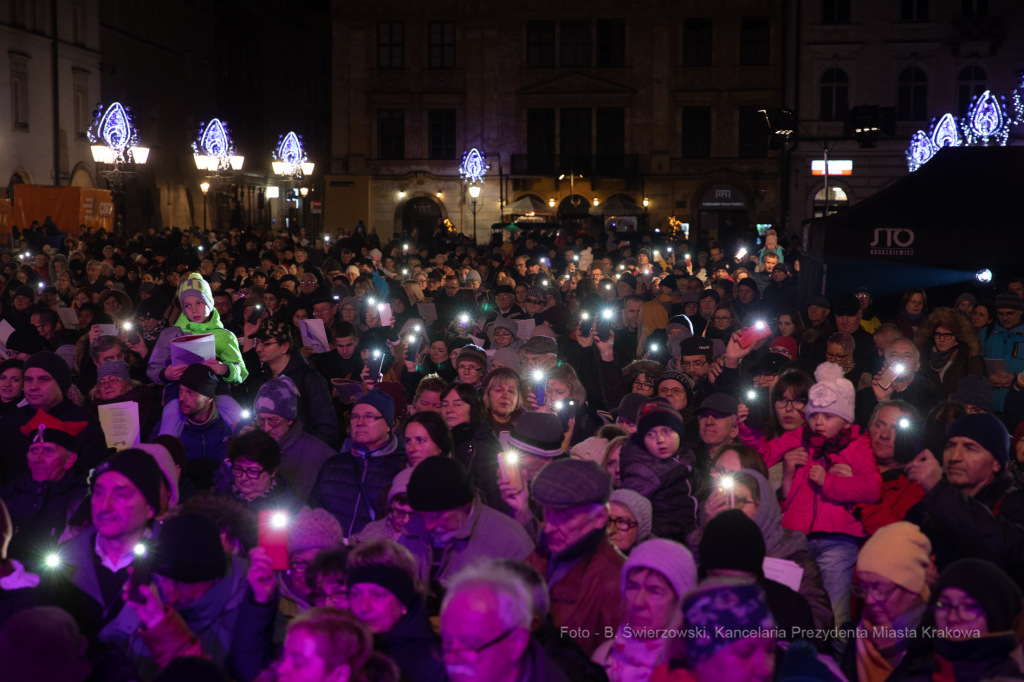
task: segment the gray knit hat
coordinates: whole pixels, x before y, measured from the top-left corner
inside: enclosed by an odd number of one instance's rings
[[[534,354],[558,354],[558,349],[555,340],[546,336],[534,336],[527,341],[521,348],[524,352]]]
[[[645,497],[632,489],[621,488],[611,492],[610,501],[619,503],[628,508],[635,518],[638,524],[636,539],[636,544],[643,542],[651,535],[652,529],[653,510],[651,502]]]
[[[682,544],[666,539],[653,538],[634,547],[620,573],[620,592],[624,595],[629,573],[636,568],[646,568],[659,572],[669,583],[680,600],[697,585],[698,572],[692,553]]]
[[[344,539],[344,533],[336,517],[324,509],[313,510],[308,507],[304,507],[297,516],[292,519],[289,525],[289,553],[293,555],[308,549],[330,549],[340,544]]]
[[[618,406],[610,412],[616,418],[620,417],[635,423],[638,421],[638,417],[641,406],[652,398],[636,393],[628,393],[622,397]]]
[[[977,304],[977,297],[972,294],[966,292],[959,295],[956,300],[954,307],[958,307],[962,302],[967,301],[973,306]]]
[[[295,420],[297,416],[297,401],[299,393],[293,381],[288,377],[283,375],[277,378],[268,380],[258,391],[254,405],[254,413],[270,413],[291,421]]]
[[[983,376],[970,374],[961,378],[954,393],[950,397],[950,401],[973,406],[991,413],[993,408],[992,396],[993,388],[989,379]]]
[[[592,504],[604,504],[608,502],[612,486],[611,475],[594,462],[575,459],[563,459],[551,463],[544,467],[534,480],[530,493],[531,498],[538,506],[559,510],[564,510]]]

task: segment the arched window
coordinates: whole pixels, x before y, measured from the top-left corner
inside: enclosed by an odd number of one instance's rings
[[[825,71],[821,78],[820,91],[820,111],[819,120],[826,121],[837,121],[845,119],[848,106],[848,75],[842,69],[832,68]]]
[[[848,207],[849,205],[849,199],[845,190],[837,186],[833,185],[828,188],[828,214],[831,215]],[[814,197],[814,217],[819,218],[825,216],[826,198],[826,193],[824,188],[817,191]]]
[[[965,116],[972,98],[981,94],[986,90],[987,78],[985,71],[980,66],[968,66],[960,71],[958,82],[958,114],[961,118]]]
[[[897,119],[904,121],[922,121],[927,119],[927,79],[925,73],[918,67],[908,67],[901,72],[899,76],[898,90]]]

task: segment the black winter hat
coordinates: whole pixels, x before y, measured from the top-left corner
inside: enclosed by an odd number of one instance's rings
[[[468,472],[457,460],[444,456],[427,457],[415,467],[409,481],[407,492],[409,505],[414,511],[429,512],[447,511],[464,506],[475,500],[475,490]]]
[[[966,592],[984,609],[989,632],[994,633],[1012,630],[1022,610],[1022,592],[1009,576],[996,565],[988,561],[975,558],[969,558],[956,561],[947,566],[932,589],[932,605],[939,598],[944,589],[953,586]]]
[[[740,509],[730,509],[720,513],[706,524],[699,546],[700,567],[705,570],[719,569],[738,570],[748,572],[758,576],[762,575],[762,566],[766,553],[765,541],[759,526]]]
[[[135,485],[146,500],[147,504],[158,514],[161,510],[160,491],[161,482],[164,478],[162,471],[154,458],[150,453],[138,448],[129,448],[121,451],[94,469],[90,477],[90,484],[94,485],[96,480],[103,474],[111,472],[119,473],[127,478]]]
[[[169,519],[162,524],[153,555],[152,572],[176,581],[187,583],[195,583],[223,578],[228,564],[217,525],[210,518],[197,514],[183,514]]]
[[[71,372],[67,363],[64,359],[52,352],[48,351],[42,351],[34,353],[26,362],[24,369],[26,371],[33,368],[38,368],[43,370],[50,374],[57,383],[65,398],[72,382]]]
[[[185,370],[179,380],[179,384],[185,387],[209,398],[215,397],[218,384],[218,380],[210,368],[202,364],[191,364]]]

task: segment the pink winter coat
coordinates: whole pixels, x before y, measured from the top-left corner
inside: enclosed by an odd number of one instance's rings
[[[848,446],[833,457],[832,464],[846,463],[852,468],[853,476],[840,476],[830,471],[826,475],[824,486],[819,486],[808,479],[808,472],[814,461],[814,450],[808,446],[809,457],[808,465],[797,468],[792,485],[784,505],[783,527],[808,534],[814,532],[844,533],[856,537],[866,537],[863,525],[852,515],[855,504],[874,503],[880,499],[882,479],[876,463],[869,437],[865,434],[858,436],[858,427],[853,426],[853,440]],[[758,450],[768,467],[782,461],[785,452],[803,446],[803,428],[788,432],[770,441],[765,441],[761,433],[744,425],[739,428],[742,442]]]

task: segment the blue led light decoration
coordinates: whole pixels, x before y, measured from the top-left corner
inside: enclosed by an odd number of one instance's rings
[[[1010,125],[1017,125],[1024,124],[1024,67],[1016,72],[1019,84],[1017,88],[1015,88],[1011,94],[1011,98],[1013,109],[1013,119]]]
[[[945,113],[937,122],[933,122],[930,132],[930,138],[933,145],[937,150],[947,146],[952,147],[958,147],[963,145],[963,139],[960,133],[958,123],[958,119],[951,114]]]
[[[197,167],[201,170],[207,170],[213,172],[229,170],[241,170],[244,157],[236,155],[234,145],[226,124],[215,117],[207,123],[201,124],[198,138],[192,143],[192,147]]]
[[[1005,146],[1009,133],[1009,118],[1004,98],[997,98],[987,90],[980,95],[973,98],[968,110],[963,125],[965,136],[968,144],[979,144],[987,146],[990,139],[995,141],[999,146]]]
[[[132,163],[146,163],[150,149],[138,146],[138,131],[134,124],[131,110],[117,102],[115,102],[105,109],[101,103],[93,113],[94,121],[87,131],[87,138],[91,141],[94,160],[99,163],[115,164]]]
[[[929,161],[934,155],[936,150],[928,136],[925,132],[918,130],[911,138],[911,142],[906,154],[909,169],[912,173]]]
[[[468,151],[464,153],[462,162],[459,168],[460,176],[464,182],[472,184],[477,183],[482,184],[484,181],[484,177],[489,168],[486,162],[484,154],[474,147]]]
[[[278,145],[273,154],[273,170],[276,175],[289,176],[299,179],[312,174],[314,167],[313,163],[309,163],[300,137],[293,131],[279,137]]]

